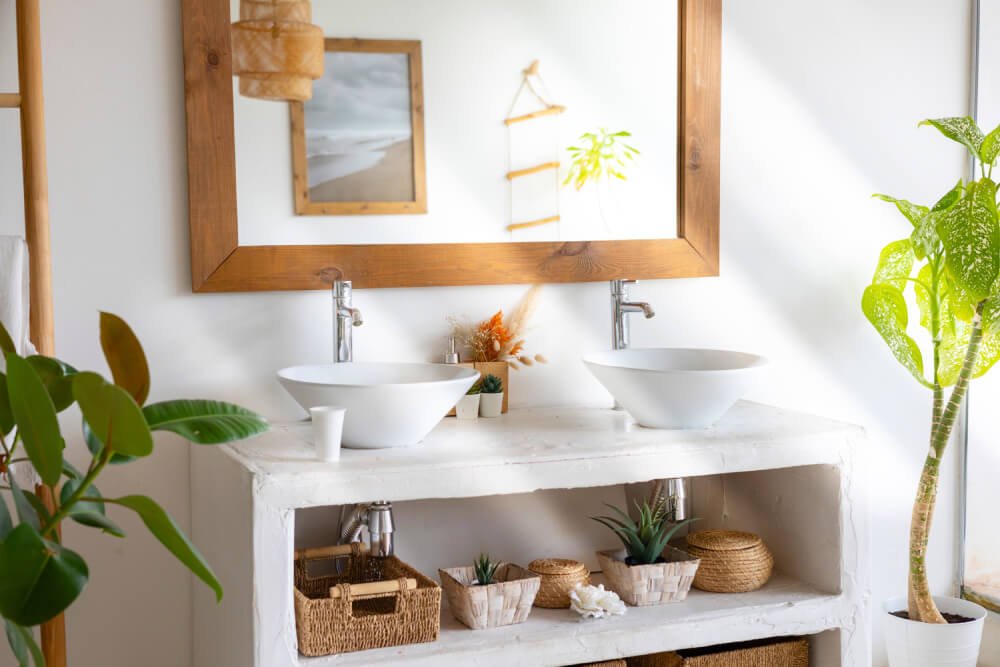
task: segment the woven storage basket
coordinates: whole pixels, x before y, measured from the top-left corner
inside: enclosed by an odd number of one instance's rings
[[[676,548],[668,546],[663,555],[667,562],[644,565],[629,565],[624,561],[626,554],[624,550],[601,551],[597,555],[603,572],[612,590],[619,594],[626,603],[633,606],[644,606],[683,601],[687,596],[699,568],[699,560]]]
[[[294,600],[299,652],[307,656],[317,656],[391,646],[436,641],[440,628],[441,589],[436,583],[395,557],[373,559],[356,544],[297,552],[294,565]],[[367,583],[397,580],[399,589],[387,593],[359,594]],[[335,573],[311,576],[310,568],[321,564]],[[330,562],[340,558],[344,566],[342,573],[336,573]],[[407,579],[415,580],[417,588],[407,589]]]
[[[688,552],[702,561],[694,580],[694,587],[704,591],[728,593],[753,591],[764,585],[771,576],[774,562],[773,557],[759,536],[746,532],[723,530],[707,530],[689,534],[686,538]]]
[[[540,588],[533,605],[543,608],[570,608],[570,603],[569,593],[579,584],[590,585],[590,572],[584,563],[574,560],[549,558],[547,559],[537,559],[529,563],[529,570],[541,577]]]
[[[693,649],[635,657],[627,660],[628,667],[809,667],[809,647],[808,640],[804,638],[783,638],[724,645],[700,649]]]
[[[455,618],[472,629],[484,629],[520,623],[527,619],[539,588],[541,580],[538,575],[514,564],[502,564],[497,570],[493,583],[485,586],[476,584],[475,567],[439,569],[440,580],[451,611]]]

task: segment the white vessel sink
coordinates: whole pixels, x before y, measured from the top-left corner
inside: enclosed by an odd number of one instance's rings
[[[279,382],[305,410],[319,406],[333,406],[346,408],[342,445],[351,448],[383,448],[408,446],[420,442],[449,411],[473,384],[479,375],[474,369],[452,365],[412,363],[371,363],[354,362],[290,367],[278,372]]]
[[[587,367],[617,400],[643,427],[670,429],[703,428],[712,425],[754,384],[767,364],[766,358],[753,354],[721,350],[653,348],[609,351],[588,355],[583,359]]]

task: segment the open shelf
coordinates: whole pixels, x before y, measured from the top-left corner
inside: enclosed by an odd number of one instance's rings
[[[853,612],[852,605],[841,596],[823,593],[794,578],[776,573],[769,583],[757,591],[740,594],[716,594],[692,590],[686,601],[649,607],[630,607],[624,616],[583,621],[571,610],[533,609],[527,621],[521,624],[479,631],[470,630],[452,618],[446,607],[442,611],[441,635],[437,642],[379,649],[315,658],[299,657],[298,664],[303,667],[388,665],[414,667],[427,667],[445,664],[487,667],[568,665],[715,644],[723,636],[727,642],[788,635],[811,635],[846,624]],[[594,575],[595,583],[601,583],[600,575]]]

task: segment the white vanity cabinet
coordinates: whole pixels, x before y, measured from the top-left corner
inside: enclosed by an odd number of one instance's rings
[[[406,449],[345,451],[337,464],[314,461],[308,424],[279,425],[262,437],[232,446],[192,449],[193,538],[225,585],[225,599],[218,606],[207,588],[195,588],[194,663],[198,667],[325,667],[329,665],[496,666],[569,665],[682,648],[788,635],[806,635],[812,638],[812,664],[818,667],[870,665],[870,579],[867,485],[863,457],[864,432],[856,426],[741,401],[712,429],[691,431],[650,430],[639,427],[623,412],[588,408],[520,409],[494,420],[463,421],[446,418],[421,445]],[[693,590],[685,602],[629,610],[624,616],[581,623],[570,611],[535,609],[524,624],[482,631],[466,630],[444,609],[438,642],[309,659],[297,653],[292,596],[292,563],[297,509],[379,500],[456,499],[529,493],[549,489],[604,487],[672,477],[691,477],[692,514],[703,518],[697,528],[725,527],[758,532],[774,553],[777,573],[763,589],[745,594],[712,594]]]

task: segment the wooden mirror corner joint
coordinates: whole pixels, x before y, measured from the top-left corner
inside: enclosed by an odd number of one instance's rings
[[[429,244],[240,246],[238,240],[234,114],[230,30],[230,3],[226,0],[181,0],[182,10],[192,283],[194,292],[261,291],[323,289],[328,287],[321,274],[332,267],[351,277],[356,288],[438,286],[515,283],[600,281],[626,277],[645,279],[715,276],[719,269],[719,235],[722,0],[679,0],[678,47],[678,175],[677,238],[648,240]]]

